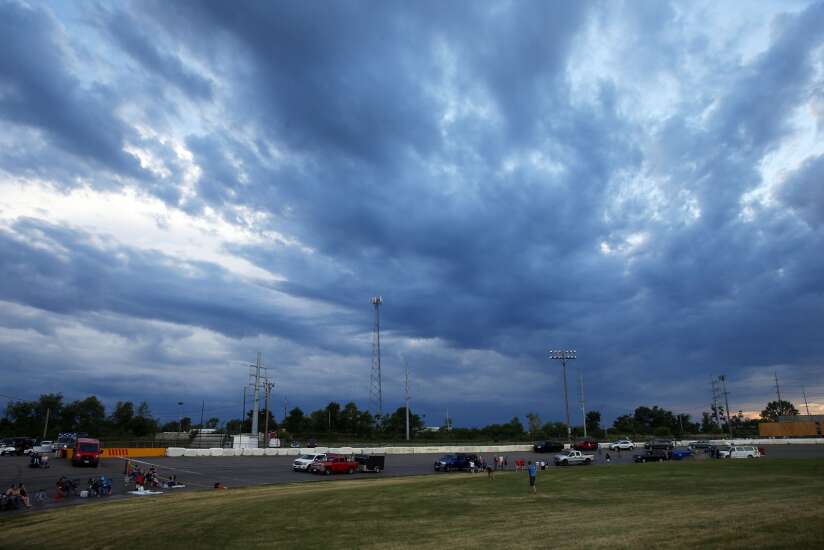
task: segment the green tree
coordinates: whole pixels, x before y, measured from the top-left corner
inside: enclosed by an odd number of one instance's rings
[[[785,400],[779,401],[772,401],[768,403],[766,407],[761,413],[761,419],[777,422],[780,416],[797,416],[799,412],[795,406],[790,402]]]
[[[586,412],[586,426],[588,434],[595,434],[601,431],[600,429],[601,413],[595,410]]]
[[[110,417],[110,421],[114,428],[122,432],[129,431],[130,429],[130,425],[134,417],[134,406],[131,401],[121,402],[123,401],[118,401]]]
[[[104,405],[99,400],[96,396],[90,396],[82,400],[75,401],[65,406],[61,412],[60,419],[62,431],[69,432],[84,432],[91,435],[100,433],[106,427],[106,418]]]
[[[289,433],[296,434],[303,433],[306,429],[307,420],[301,408],[295,407],[289,413],[283,423]]]
[[[543,425],[542,430],[546,437],[555,438],[566,438],[567,435],[566,426],[563,422],[548,422]]]
[[[382,429],[389,437],[405,438],[406,426],[406,410],[404,406],[400,406],[392,413],[383,417],[383,422]],[[415,432],[419,430],[423,427],[423,423],[419,415],[413,414],[410,408],[410,436],[414,437]]]
[[[710,412],[704,411],[702,414],[702,418],[700,428],[701,433],[717,433],[721,431]]]
[[[220,420],[216,417],[212,417],[207,420],[205,427],[208,429],[215,429],[218,427]]]
[[[532,438],[539,437],[537,434],[541,431],[541,427],[542,423],[539,414],[532,412],[526,414],[528,429],[530,434]]]
[[[621,415],[614,420],[613,425],[613,429],[617,432],[623,434],[635,434],[639,432],[636,422],[633,416],[627,415]]]

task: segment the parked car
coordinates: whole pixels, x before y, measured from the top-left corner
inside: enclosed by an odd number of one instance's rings
[[[593,440],[584,440],[575,443],[571,446],[574,450],[583,451],[589,451],[596,450],[600,447],[597,442]]]
[[[637,463],[656,462],[662,462],[671,459],[671,451],[664,449],[651,449],[653,450],[648,450],[643,453],[633,455],[633,461]]]
[[[620,440],[610,444],[609,447],[610,450],[632,450],[635,448],[635,444],[629,440]]]
[[[756,447],[752,446],[732,446],[726,454],[724,458],[756,458],[760,457],[760,452]]]
[[[293,471],[301,471],[305,472],[309,471],[309,468],[313,463],[326,460],[328,456],[324,453],[314,453],[312,454],[303,454],[293,461],[292,467]]]
[[[33,451],[39,453],[50,453],[54,451],[54,446],[52,440],[44,440],[34,447],[33,446]]]
[[[91,438],[77,438],[75,443],[74,450],[71,461],[73,466],[79,466],[84,464],[93,465],[96,469],[99,465],[99,459],[103,452],[101,444],[99,440]]]
[[[589,454],[585,454],[578,450],[570,449],[572,450],[566,450],[554,456],[554,462],[556,466],[564,466],[578,464],[590,465],[594,460],[594,455]]]
[[[480,458],[473,454],[458,453],[456,454],[448,454],[441,457],[434,463],[434,470],[446,472],[455,471],[468,471],[480,468]]]
[[[718,458],[728,458],[729,453],[732,446],[726,445],[718,445],[711,447],[710,451],[711,456]]]
[[[670,458],[673,460],[681,460],[687,458],[692,457],[692,450],[688,448],[677,448],[671,451]]]
[[[706,441],[695,441],[690,444],[690,448],[694,450],[704,450],[710,447],[711,447],[711,443],[710,443]]]
[[[17,456],[28,454],[35,445],[36,440],[32,438],[20,437],[11,438],[10,446],[14,446],[14,452],[11,454],[19,455]]]
[[[535,453],[546,453],[550,452],[555,453],[562,451],[564,448],[564,444],[559,442],[551,441],[540,441],[535,443],[533,448]]]
[[[313,462],[309,467],[310,472],[318,474],[330,475],[343,473],[348,474],[355,473],[359,468],[359,464],[356,460],[351,460],[344,456],[340,455],[327,455],[326,460]]]
[[[653,439],[645,444],[645,448],[652,450],[659,449],[667,450],[671,450],[675,448],[674,441],[667,439]]]
[[[16,448],[12,439],[4,439],[0,441],[0,456],[7,455],[12,455],[16,454]]]

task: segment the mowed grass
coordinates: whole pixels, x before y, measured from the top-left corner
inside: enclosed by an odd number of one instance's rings
[[[452,474],[399,478],[382,478],[282,485],[220,491],[194,492],[111,501],[0,518],[0,540],[5,548],[35,544],[39,547],[128,548],[437,548],[632,548],[824,548],[824,460],[711,461],[557,469],[539,473],[537,495],[529,494],[525,473],[499,473],[492,482],[483,474]]]

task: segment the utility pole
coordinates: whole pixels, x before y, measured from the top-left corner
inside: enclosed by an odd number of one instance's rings
[[[253,408],[252,423],[252,433],[257,439],[259,431],[259,421],[258,417],[259,413],[259,400],[260,378],[260,373],[262,365],[262,354],[258,351],[256,364],[254,366],[255,370],[254,379]]]
[[[205,400],[202,401],[201,417],[200,421],[200,425],[201,431],[204,427],[204,418],[205,404]]]
[[[809,416],[810,416],[809,406],[807,401],[806,390],[805,392],[805,388],[802,384],[802,392],[805,405],[808,417]]]
[[[42,439],[46,438],[49,421],[50,413],[50,408],[47,408],[46,413],[43,435]]]
[[[726,386],[726,375],[722,375],[718,377],[722,384],[723,389],[723,393],[725,400],[727,421],[730,438],[731,439],[733,438],[732,423],[732,419],[730,413],[728,398],[728,392]]]
[[[183,414],[182,407],[184,403],[182,402],[178,402],[179,410],[179,432],[183,433],[182,426],[182,418]]]
[[[778,382],[777,372],[774,372],[775,382],[776,389],[778,402],[779,410],[780,410],[782,401],[780,391],[779,380]]]
[[[264,445],[267,449],[269,445],[269,432],[268,428],[269,422],[269,398],[274,384],[267,380],[264,384],[265,392],[265,418],[264,422],[265,426]]]
[[[409,441],[410,439],[410,415],[409,404],[410,400],[409,391],[409,378],[408,365],[404,357],[405,377],[405,389],[406,429],[406,440]]]
[[[583,421],[584,438],[587,438],[586,415],[584,396],[584,390],[582,372],[579,368],[579,397],[581,410]]]
[[[247,387],[245,384],[243,387],[243,400],[241,420],[239,431],[240,434],[243,434],[243,427],[245,422],[246,410],[245,412],[246,402]]]
[[[576,350],[549,350],[549,356],[551,359],[558,360],[562,363],[563,368],[564,386],[564,394],[568,440],[571,444],[572,440],[570,418],[569,410],[567,378],[566,363],[567,361],[576,359],[577,355]]]
[[[284,396],[284,402],[283,406],[284,408],[284,412],[283,416],[282,421],[285,421],[287,416],[288,400],[286,396]]]

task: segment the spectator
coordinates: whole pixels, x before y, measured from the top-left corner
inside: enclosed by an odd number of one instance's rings
[[[26,490],[23,484],[24,483],[20,483],[17,489],[17,494],[18,498],[22,501],[26,508],[31,508],[30,500]]]
[[[531,461],[529,461],[527,469],[529,478],[529,485],[534,495],[537,493],[536,484],[537,470],[537,466]]]

